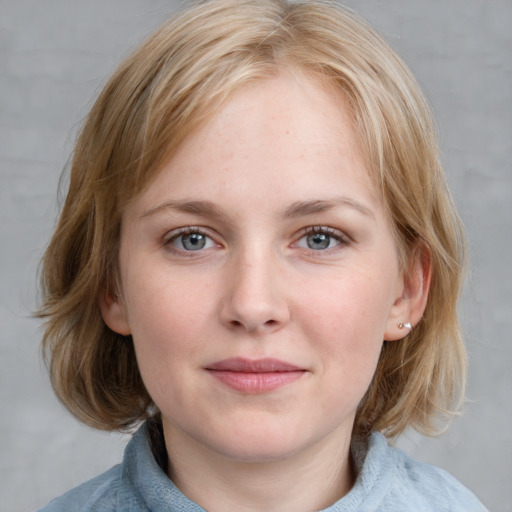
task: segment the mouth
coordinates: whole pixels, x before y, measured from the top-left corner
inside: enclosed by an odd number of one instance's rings
[[[268,392],[289,384],[301,378],[306,372],[306,370],[286,362],[275,359],[268,358],[255,360],[251,360],[242,358],[231,358],[220,361],[214,363],[205,368],[215,379],[230,388],[243,393],[254,394],[258,394]]]

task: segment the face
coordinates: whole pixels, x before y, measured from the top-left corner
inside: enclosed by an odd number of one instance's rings
[[[133,336],[139,367],[148,392],[161,411],[166,435],[185,446],[237,460],[275,460],[349,439],[357,407],[372,379],[384,339],[397,339],[397,322],[406,320],[404,288],[391,226],[382,203],[372,187],[342,95],[306,78],[279,77],[258,81],[239,90],[210,122],[188,137],[145,191],[130,206],[123,217],[120,254],[120,299],[113,296],[100,301],[106,323],[117,332]]]

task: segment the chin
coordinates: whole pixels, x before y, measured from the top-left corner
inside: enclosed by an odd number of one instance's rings
[[[273,442],[269,442],[269,438],[261,442],[237,443],[232,443],[227,446],[219,447],[222,454],[227,458],[231,460],[247,463],[261,463],[282,461],[290,458],[301,451],[299,447],[279,444]]]
[[[261,424],[255,423],[249,428],[243,428],[229,429],[221,439],[210,439],[210,446],[219,453],[232,460],[252,463],[281,461],[290,458],[307,449],[316,441],[288,428],[262,428]]]

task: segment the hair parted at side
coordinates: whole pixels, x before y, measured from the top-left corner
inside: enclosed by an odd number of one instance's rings
[[[354,428],[355,434],[379,430],[391,437],[411,426],[430,435],[440,428],[432,419],[458,411],[462,404],[467,360],[457,317],[457,301],[461,290],[465,260],[464,232],[439,163],[435,130],[428,105],[408,69],[374,30],[349,10],[325,1],[288,2],[284,0],[212,0],[193,3],[163,26],[122,63],[101,92],[78,137],[72,159],[69,190],[54,234],[43,258],[41,276],[43,302],[38,314],[45,319],[43,346],[55,392],[70,411],[82,421],[99,429],[125,430],[157,412],[139,374],[132,339],[112,332],[104,323],[97,300],[104,289],[116,289],[120,229],[124,208],[149,184],[162,165],[185,137],[219,109],[234,91],[247,83],[286,71],[305,73],[330,83],[347,97],[371,175],[386,204],[393,224],[403,269],[414,254],[430,259],[433,280],[425,313],[419,324],[400,342],[385,342],[373,381],[360,405]]]

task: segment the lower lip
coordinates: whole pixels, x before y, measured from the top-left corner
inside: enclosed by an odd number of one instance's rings
[[[305,372],[300,370],[296,371],[272,372],[243,372],[215,370],[209,370],[210,374],[215,378],[227,386],[237,391],[247,393],[257,394],[271,391],[287,385],[299,379]]]

